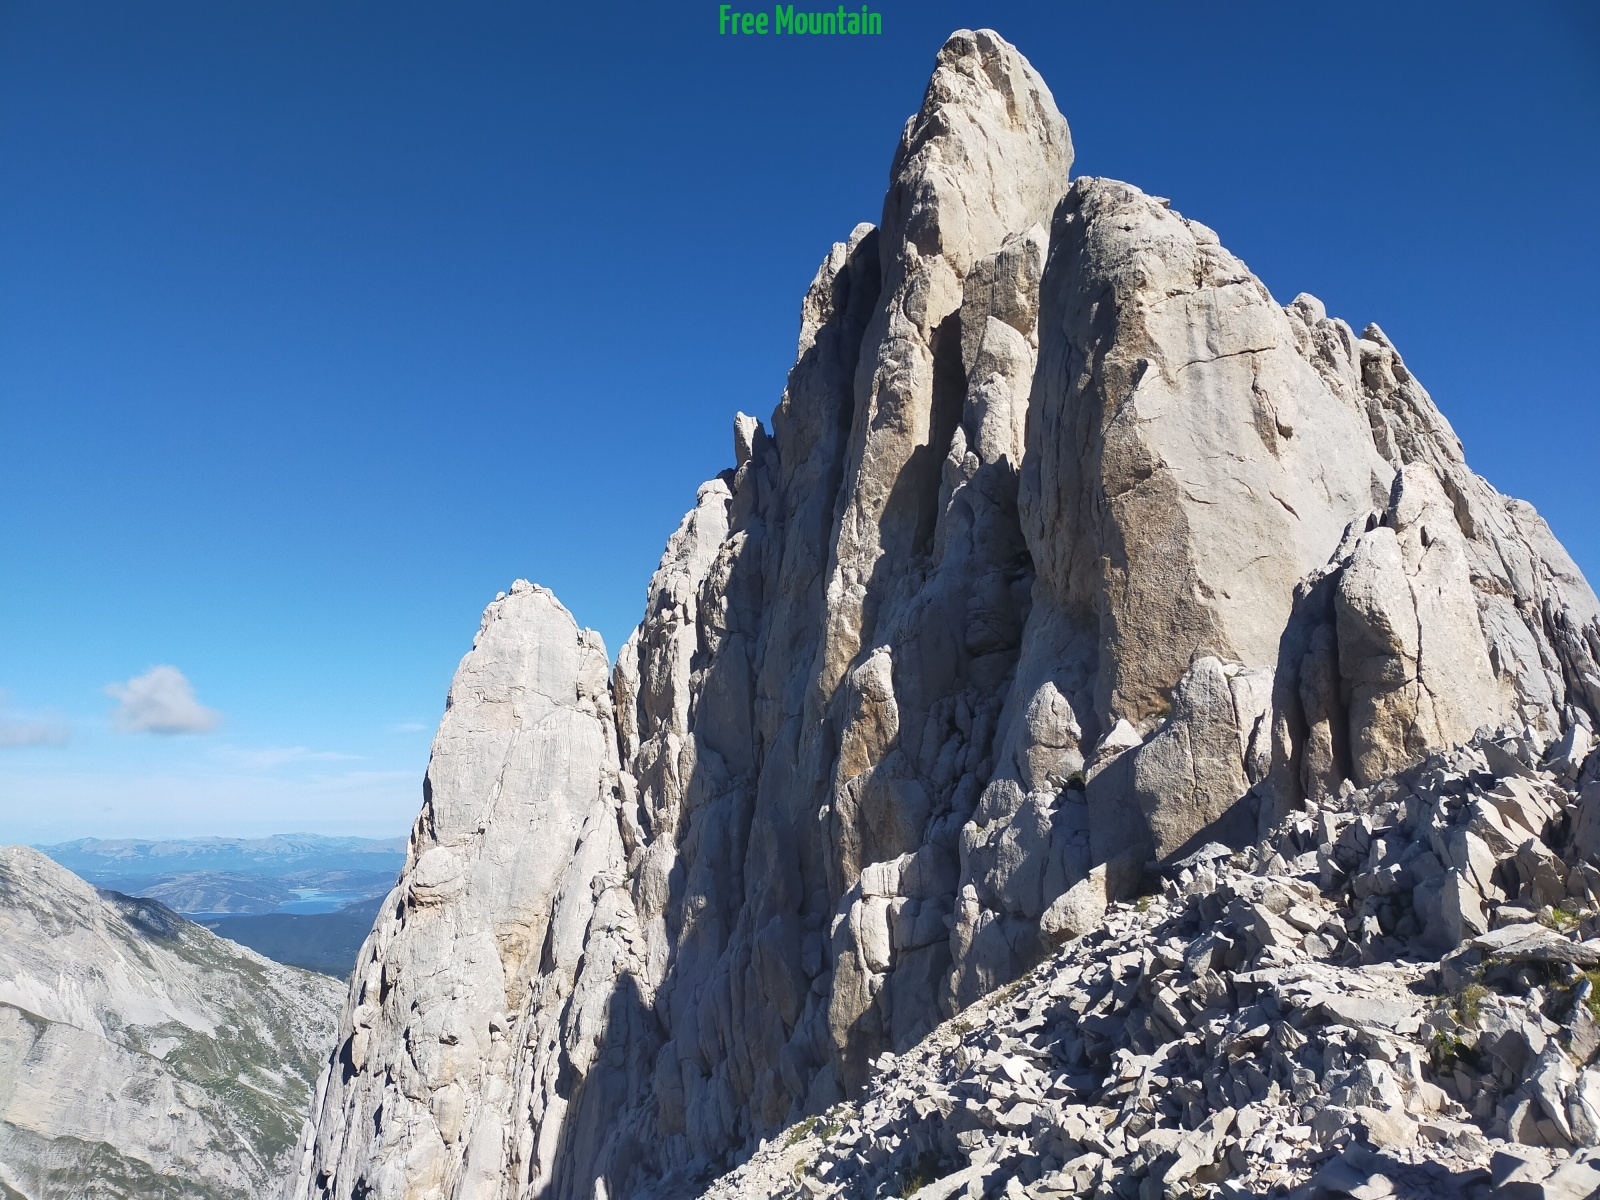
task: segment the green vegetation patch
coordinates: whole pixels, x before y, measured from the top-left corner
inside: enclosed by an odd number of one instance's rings
[[[1435,1033],[1429,1044],[1430,1063],[1436,1073],[1453,1072],[1458,1064],[1471,1073],[1477,1073],[1479,1065],[1476,1049],[1454,1034],[1442,1030]]]
[[[806,1118],[795,1126],[785,1140],[784,1145],[786,1149],[791,1148],[807,1137],[817,1125],[819,1119],[814,1115]]]
[[[899,1197],[909,1197],[940,1178],[941,1159],[938,1154],[930,1150],[925,1152],[913,1163],[908,1165],[901,1173],[900,1180]]]
[[[1548,917],[1541,916],[1542,923],[1560,932],[1567,932],[1578,926],[1582,921],[1584,914],[1581,910],[1571,906],[1574,902],[1564,901],[1553,906]]]
[[[1475,1027],[1481,1013],[1482,1001],[1490,995],[1490,989],[1480,982],[1473,982],[1468,984],[1453,999],[1453,1009],[1458,1024],[1469,1027]]]

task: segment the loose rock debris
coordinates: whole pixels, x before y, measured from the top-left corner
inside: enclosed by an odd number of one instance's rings
[[[1600,973],[1599,781],[1585,724],[1543,754],[1535,740],[1481,735],[1367,791],[1347,787],[1324,807],[1295,812],[1271,838],[1238,853],[1213,844],[1164,871],[1156,893],[1112,906],[1100,929],[1074,940],[1020,981],[978,1002],[902,1056],[882,1055],[865,1095],[794,1127],[712,1188],[708,1196],[991,1198],[1286,1196],[1297,1197],[1586,1197],[1600,1190],[1600,1069],[1590,1065],[1600,1047]]]

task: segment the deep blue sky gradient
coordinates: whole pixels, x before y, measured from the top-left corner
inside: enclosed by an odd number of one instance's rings
[[[1123,177],[1214,228],[1284,302],[1308,290],[1355,326],[1378,320],[1453,422],[1477,471],[1539,507],[1591,577],[1600,577],[1597,384],[1600,19],[1591,3],[1359,5],[886,1],[880,39],[718,38],[715,3],[418,3],[382,0],[0,0],[0,682],[13,721],[44,717],[72,730],[64,744],[0,748],[0,841],[175,833],[401,832],[415,812],[430,730],[485,602],[520,575],[548,585],[615,650],[637,618],[650,570],[699,483],[730,463],[733,412],[770,413],[794,352],[799,298],[830,243],[877,216],[896,139],[949,30],[988,24],[1016,43],[1049,81],[1078,146],[1075,173]],[[177,665],[226,720],[215,734],[164,739],[112,732],[103,687],[162,663]]]

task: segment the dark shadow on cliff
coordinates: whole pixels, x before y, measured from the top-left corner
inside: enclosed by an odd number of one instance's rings
[[[609,1195],[633,1194],[626,1183],[652,1157],[633,1125],[618,1119],[638,1097],[647,1092],[655,1055],[639,1053],[639,1047],[659,1045],[659,1028],[632,975],[622,975],[609,1001],[604,1029],[596,1039],[595,1058],[587,1074],[579,1074],[564,1057],[558,1092],[568,1105],[563,1122],[561,1144],[552,1178],[540,1197],[567,1196],[590,1200],[596,1176],[605,1176]],[[590,1163],[633,1164],[633,1171],[598,1173]]]
[[[605,1178],[611,1196],[693,1190],[688,1180],[722,1166],[757,1136],[781,1128],[825,1061],[821,1048],[796,1045],[795,1026],[818,1017],[818,998],[802,965],[802,943],[825,929],[829,902],[822,846],[790,807],[811,813],[825,781],[805,779],[800,734],[805,694],[761,674],[766,655],[788,661],[821,624],[828,549],[836,521],[854,405],[853,381],[863,332],[879,297],[878,234],[862,235],[831,283],[831,313],[790,373],[789,386],[773,419],[774,437],[756,436],[749,461],[723,477],[732,491],[728,535],[743,542],[718,568],[725,605],[702,607],[691,669],[696,683],[688,720],[696,756],[677,803],[644,815],[651,840],[668,837],[676,850],[663,910],[668,958],[653,996],[647,998],[631,974],[617,980],[587,1079],[572,1069],[561,1085],[569,1106],[548,1196],[591,1200],[595,1177]],[[647,642],[670,632],[649,612],[640,638]],[[640,704],[640,735],[649,740],[661,729]],[[769,975],[783,982],[777,1001],[763,996],[760,981]],[[647,772],[640,788],[660,803]],[[803,1012],[786,1009],[784,996],[805,1005]]]

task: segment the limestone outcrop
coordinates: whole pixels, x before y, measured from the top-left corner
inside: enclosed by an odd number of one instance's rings
[[[1375,325],[1359,336],[1306,295],[1283,307],[1210,230],[1123,182],[1069,178],[1072,140],[1047,87],[997,34],[958,31],[941,50],[922,107],[902,132],[880,227],[860,226],[828,253],[802,304],[798,356],[770,425],[735,417],[733,467],[702,487],[649,584],[643,619],[604,680],[604,650],[545,593],[521,585],[494,606],[451,691],[405,876],[367,946],[290,1195],[297,1200],[688,1196],[793,1121],[857,1097],[883,1055],[907,1050],[966,1007],[1098,926],[1109,909],[1212,843],[1238,849],[1479,734],[1505,731],[1539,751],[1588,736],[1600,707],[1600,604],[1538,516],[1470,473],[1450,427]]]
[[[590,920],[609,911],[604,883],[622,860],[616,806],[617,766],[605,649],[597,636],[581,630],[549,592],[520,581],[488,607],[473,648],[457,670],[434,746],[405,866],[357,960],[335,1054],[317,1089],[302,1151],[297,1193],[314,1194],[347,1180],[343,1194],[493,1196],[508,1177],[537,1184],[551,1153],[535,1131],[561,1129],[560,1063],[540,1054],[552,1040],[570,1054],[580,1051],[565,1035],[594,1038],[600,1030],[562,1026]]]
[[[113,1200],[157,1196],[185,1200],[252,1200],[271,1191],[294,1165],[293,1152],[306,1105],[334,1032],[343,985],[329,977],[272,963],[151,902],[96,889],[33,849],[0,846],[0,1192],[10,1200]]]

